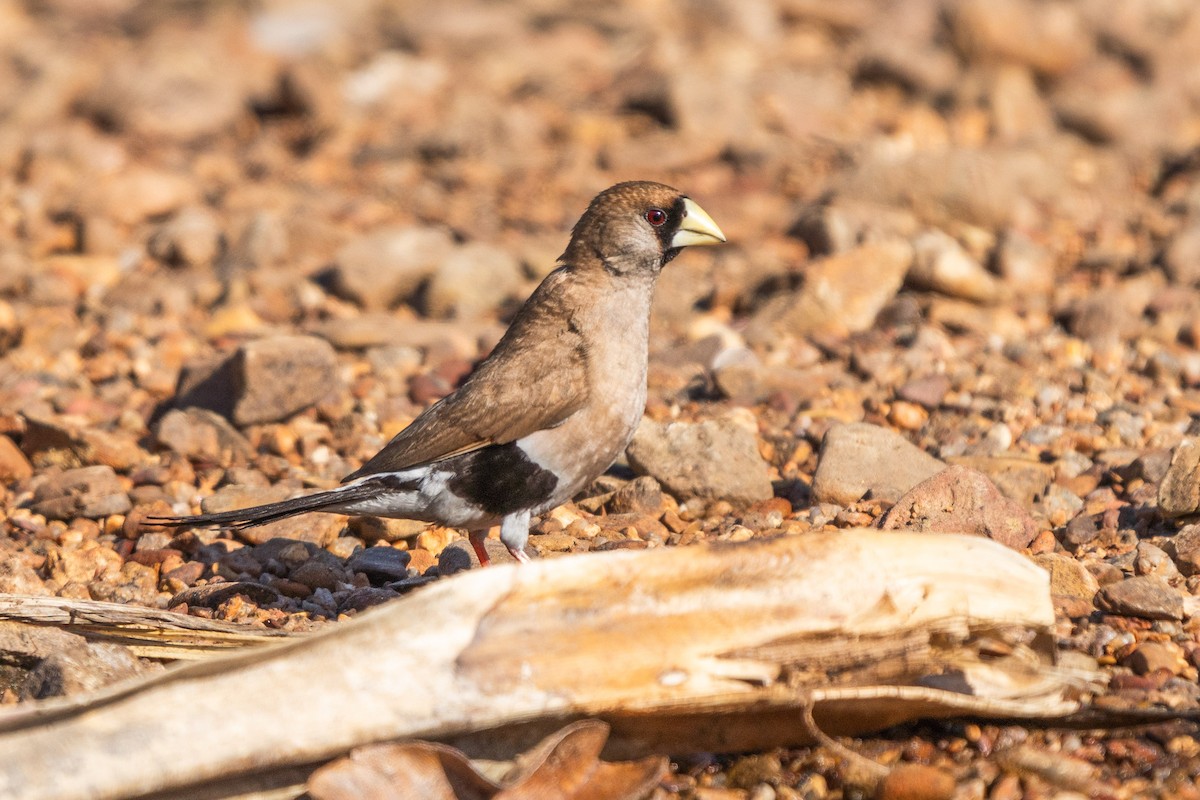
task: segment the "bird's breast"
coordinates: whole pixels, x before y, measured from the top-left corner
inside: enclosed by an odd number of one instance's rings
[[[519,441],[519,447],[537,464],[553,472],[560,480],[555,500],[562,502],[575,494],[608,468],[629,442],[643,415],[646,401],[646,381],[651,285],[631,284],[606,293],[602,300],[576,316],[586,340],[589,388],[588,403],[557,426],[530,434]]]

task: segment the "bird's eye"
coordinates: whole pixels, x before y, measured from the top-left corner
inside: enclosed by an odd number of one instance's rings
[[[667,218],[667,214],[663,210],[656,208],[651,208],[645,212],[644,217],[651,225],[656,227],[664,224]]]

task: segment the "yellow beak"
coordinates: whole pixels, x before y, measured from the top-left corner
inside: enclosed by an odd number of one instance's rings
[[[709,215],[696,203],[690,199],[684,197],[684,216],[680,227],[671,239],[671,247],[681,247],[695,245],[713,245],[726,242],[726,237]]]

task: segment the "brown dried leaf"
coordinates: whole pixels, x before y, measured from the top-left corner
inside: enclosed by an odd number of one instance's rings
[[[391,800],[395,798],[420,798],[424,800],[641,800],[655,787],[666,773],[667,763],[665,757],[651,757],[636,762],[608,763],[599,760],[600,752],[608,736],[608,725],[591,720],[574,723],[552,734],[519,759],[518,765],[504,781],[504,787],[491,781],[476,770],[462,752],[443,745],[419,742],[364,747],[312,774],[307,788],[314,800]]]

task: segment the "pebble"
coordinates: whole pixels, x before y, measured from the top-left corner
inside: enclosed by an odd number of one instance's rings
[[[375,546],[360,550],[349,559],[346,567],[353,573],[363,572],[374,582],[385,582],[403,579],[406,575],[411,558],[410,553],[388,546]]]
[[[1099,580],[1075,558],[1057,553],[1044,553],[1034,556],[1033,561],[1050,573],[1050,590],[1055,599],[1064,598],[1067,602],[1059,606],[1064,610],[1071,612],[1067,616],[1076,617],[1085,616],[1092,611],[1094,599],[1100,588]]]
[[[226,419],[211,411],[199,408],[168,411],[153,428],[155,437],[159,444],[191,460],[227,467],[237,463],[246,463],[253,455],[253,447]]]
[[[955,795],[956,783],[953,777],[946,771],[935,767],[917,764],[901,764],[892,768],[879,785],[875,793],[876,800],[950,800]]]
[[[1171,459],[1158,490],[1158,503],[1161,513],[1169,517],[1181,517],[1200,511],[1200,441],[1188,436],[1173,449]]]
[[[651,476],[669,493],[681,500],[691,498],[722,499],[744,505],[767,499],[774,495],[767,464],[759,453],[757,437],[742,425],[727,417],[695,423],[679,422],[663,424],[647,418],[643,420],[626,451],[630,466],[638,473]]]
[[[1179,675],[1187,668],[1188,662],[1181,648],[1172,642],[1160,642],[1151,641],[1140,643],[1136,649],[1121,662],[1128,666],[1136,675],[1149,675],[1163,670],[1173,675]]]
[[[1128,578],[1102,587],[1096,597],[1096,606],[1102,610],[1112,613],[1148,619],[1177,620],[1184,618],[1184,604],[1180,593],[1161,578],[1150,576]]]
[[[880,519],[879,526],[886,530],[905,529],[929,532],[961,533],[985,536],[1014,549],[1022,549],[1028,546],[1039,533],[1039,528],[1027,511],[1013,501],[1003,496],[991,481],[981,473],[959,466],[951,466],[920,483],[904,494]]]
[[[97,465],[67,470],[56,474],[47,474],[35,483],[32,510],[50,519],[69,520],[79,516],[94,519],[116,514],[125,514],[132,506],[124,485],[110,466]]]
[[[211,211],[201,207],[192,207],[182,209],[165,222],[151,235],[147,249],[151,255],[167,264],[194,267],[209,266],[217,260],[223,245],[223,239],[219,221]]]
[[[1172,556],[1179,571],[1186,576],[1200,574],[1200,525],[1191,524],[1183,527],[1172,537],[1167,546],[1168,551]]]
[[[614,514],[632,514],[656,516],[662,512],[666,502],[660,485],[657,480],[647,475],[636,478],[617,489],[608,503],[609,511]]]
[[[894,502],[916,485],[940,472],[946,465],[914,445],[902,436],[887,429],[865,423],[853,423],[832,427],[823,440],[812,485],[814,497],[819,502],[847,506],[865,497]]]
[[[0,484],[11,484],[31,477],[33,473],[33,468],[26,456],[8,436],[0,436]]]
[[[940,230],[930,230],[919,235],[913,243],[914,259],[907,275],[908,282],[916,286],[974,302],[989,303],[998,301],[1003,295],[1002,284],[973,257],[952,237]]]

